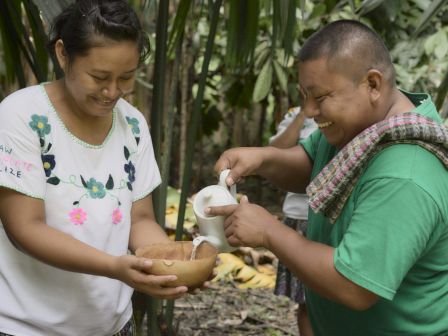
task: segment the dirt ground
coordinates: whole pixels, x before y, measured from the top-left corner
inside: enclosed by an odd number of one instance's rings
[[[179,336],[214,336],[225,335],[240,336],[245,335],[264,336],[298,335],[296,317],[297,306],[286,297],[273,295],[272,289],[250,289],[244,290],[238,289],[230,283],[213,283],[212,287],[195,295],[190,295],[175,302],[175,327]]]
[[[273,295],[273,289],[249,289],[245,290],[239,289],[230,282],[221,282],[219,283],[212,283],[212,287],[195,295],[190,295],[175,302],[174,323],[178,336],[218,336],[222,335],[241,336],[269,336],[298,335],[296,316],[298,306],[285,297]],[[274,188],[267,182],[257,178],[253,178],[245,181],[239,191],[248,195],[250,200],[266,208],[273,214],[281,217],[281,209],[284,193]]]

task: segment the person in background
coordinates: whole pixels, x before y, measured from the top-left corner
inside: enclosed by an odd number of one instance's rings
[[[171,288],[165,287],[177,277],[173,275],[159,276],[151,274],[152,261],[132,254],[137,248],[153,243],[171,241],[155,221],[151,193],[162,182],[155,159],[148,126],[144,116],[123,98],[132,91],[137,70],[149,52],[148,40],[128,2],[120,0],[77,0],[55,18],[48,45],[64,72],[64,78],[15,91],[0,104],[0,312],[0,335],[55,336],[93,335],[98,336],[135,335],[131,298],[134,288],[156,298],[171,299],[182,297],[188,291],[185,286]]]
[[[298,140],[306,138],[318,128],[313,120],[305,117],[304,113],[300,113],[300,107],[295,107],[289,109],[282,120],[277,127],[277,133],[269,139],[269,145],[280,148],[289,148],[298,145]],[[306,308],[303,284],[279,261],[277,272],[276,283],[274,293],[278,295],[283,295],[288,297],[299,305],[297,313],[297,321],[300,335],[305,336],[312,335],[312,331],[310,325]],[[283,223],[296,231],[300,234],[306,236],[308,212],[308,198],[306,194],[302,194],[287,192],[283,204]]]
[[[448,329],[448,133],[429,95],[405,92],[397,88],[394,68],[388,51],[381,38],[366,25],[355,20],[338,20],[330,23],[309,37],[298,54],[299,89],[302,95],[301,108],[306,117],[314,119],[319,129],[297,146],[281,150],[272,146],[229,149],[222,154],[215,166],[216,174],[226,168],[231,170],[225,182],[229,185],[239,182],[243,176],[257,174],[288,191],[308,193],[310,208],[306,238],[280,222],[264,208],[250,203],[244,195],[239,204],[207,209],[208,215],[225,215],[225,235],[232,246],[263,247],[273,252],[285,266],[305,284],[306,304],[314,336],[334,336],[447,335]]]

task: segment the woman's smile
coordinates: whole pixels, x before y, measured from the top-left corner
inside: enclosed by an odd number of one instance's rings
[[[112,99],[114,100],[109,99],[105,99],[94,97],[92,97],[95,102],[96,103],[102,107],[108,108],[112,108],[116,103],[118,99]]]

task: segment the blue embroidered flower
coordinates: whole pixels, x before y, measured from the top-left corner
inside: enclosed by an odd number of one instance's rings
[[[135,118],[131,118],[127,116],[126,115],[126,119],[130,128],[131,128],[134,135],[136,135],[140,134],[139,123],[139,121]]]
[[[128,163],[124,165],[124,169],[127,174],[128,172],[128,179],[131,183],[135,181],[135,167],[131,161],[128,162]]]
[[[52,171],[55,167],[56,163],[55,158],[55,156],[50,154],[45,154],[47,155],[41,155],[42,160],[43,164],[44,172],[45,170],[45,174],[48,178],[51,175]]]
[[[90,179],[86,184],[86,186],[89,191],[90,196],[93,198],[97,198],[101,199],[105,197],[106,191],[104,185],[100,182],[96,181],[94,178],[90,178]]]
[[[39,116],[34,114],[31,118],[32,119],[29,123],[29,125],[33,130],[37,132],[40,138],[42,138],[47,134],[49,134],[51,130],[51,126],[48,122],[48,118],[45,116]]]

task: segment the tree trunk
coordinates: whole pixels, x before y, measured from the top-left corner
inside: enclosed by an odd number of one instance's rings
[[[179,175],[178,180],[181,185],[183,178],[183,172],[185,163],[185,159],[187,139],[187,128],[189,117],[189,103],[191,95],[190,76],[190,68],[192,64],[192,58],[191,52],[192,48],[190,48],[191,40],[187,23],[184,41],[182,47],[181,75],[180,86],[180,123],[179,127],[180,131],[179,148]]]

